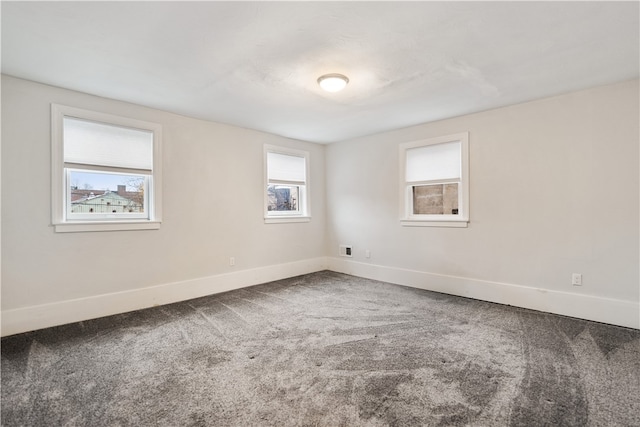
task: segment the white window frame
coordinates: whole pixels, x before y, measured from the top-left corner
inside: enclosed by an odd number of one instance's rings
[[[265,144],[263,149],[264,175],[263,189],[264,201],[264,222],[268,224],[275,223],[309,222],[311,220],[310,207],[310,156],[309,152],[290,148]],[[268,177],[268,153],[274,153],[305,158],[305,183],[296,182],[270,181]],[[295,186],[299,186],[299,208],[297,212],[268,211],[268,204],[269,202],[267,189],[269,184],[278,184]]]
[[[162,128],[160,124],[57,104],[51,104],[52,170],[52,224],[56,232],[80,232],[103,231],[138,230],[160,229],[162,210],[161,196],[162,180],[161,168],[162,164],[161,149]],[[65,167],[64,158],[64,128],[63,121],[64,117],[69,117],[117,126],[153,132],[153,168],[151,173],[145,180],[145,199],[147,210],[144,215],[102,215],[98,218],[85,217],[74,214],[69,216],[71,204],[69,190],[70,186],[69,181],[70,170],[85,170],[81,167],[77,168]],[[115,167],[92,167],[93,171],[119,172]]]
[[[400,222],[402,226],[445,227],[467,227],[469,222],[469,132],[455,134],[404,143],[399,145],[399,163],[400,177],[399,181],[400,207]],[[407,150],[439,144],[449,143],[450,142],[460,142],[461,148],[461,175],[459,180],[439,180],[412,182],[406,180]],[[458,215],[448,214],[441,215],[431,214],[413,214],[413,186],[424,185],[446,184],[447,183],[458,183],[459,202],[458,207],[459,211]]]

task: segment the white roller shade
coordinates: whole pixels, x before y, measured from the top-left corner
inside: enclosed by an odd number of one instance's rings
[[[414,182],[436,180],[459,179],[461,176],[461,143],[457,141],[431,145],[409,149],[406,152],[406,182]]]
[[[87,121],[69,117],[64,117],[63,121],[64,133],[64,162],[68,163],[134,169],[151,171],[153,167],[153,132],[116,126],[95,122]]]
[[[305,158],[297,156],[281,154],[280,153],[268,152],[267,154],[268,176],[268,181],[281,181],[303,183],[306,181],[306,173]]]

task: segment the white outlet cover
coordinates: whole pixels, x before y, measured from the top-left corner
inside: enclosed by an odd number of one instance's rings
[[[572,285],[577,286],[581,286],[582,284],[582,274],[575,273],[573,274],[572,275]]]

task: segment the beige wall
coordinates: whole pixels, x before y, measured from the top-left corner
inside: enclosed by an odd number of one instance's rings
[[[422,125],[330,145],[327,150],[327,187],[328,255],[337,257],[339,243],[354,246],[353,266],[343,265],[346,272],[369,271],[373,277],[384,277],[378,273],[386,268],[421,272],[447,276],[465,283],[459,287],[465,295],[480,295],[490,300],[501,300],[499,295],[488,295],[495,290],[482,291],[487,283],[512,285],[530,288],[627,301],[636,308],[639,295],[639,94],[636,80]],[[398,144],[421,139],[466,132],[470,132],[470,223],[468,229],[403,227],[399,223],[398,180]],[[583,273],[583,287],[571,286],[571,273]],[[527,307],[526,302],[515,297],[509,302]],[[494,289],[510,290],[515,288],[493,286]],[[365,258],[365,250],[371,250],[371,258]]]
[[[436,290],[629,326],[638,327],[639,273],[639,122],[638,81],[630,81],[324,146],[195,119],[4,76],[2,80],[2,332],[6,334],[183,299],[325,268]],[[161,123],[163,127],[163,223],[160,230],[56,234],[51,226],[50,179],[50,102]],[[470,223],[468,228],[401,227],[399,220],[398,147],[400,143],[467,131],[470,135]],[[311,223],[263,224],[262,161],[264,143],[311,151]],[[338,258],[338,244],[353,245],[353,258]],[[570,286],[571,273],[583,273],[583,287]],[[232,255],[237,265],[228,266]]]
[[[6,310],[119,292],[324,256],[324,146],[287,139],[263,133],[186,117],[4,76],[2,76],[2,308]],[[51,226],[50,177],[50,103],[56,103],[160,123],[163,127],[163,222],[160,230],[116,232],[56,233]],[[306,150],[311,153],[311,196],[312,222],[297,224],[263,224],[263,147],[265,143]],[[230,256],[235,257],[236,266],[229,266]]]

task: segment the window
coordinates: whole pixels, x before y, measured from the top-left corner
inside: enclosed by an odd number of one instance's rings
[[[282,222],[302,222],[309,221],[308,173],[309,153],[302,151],[266,145],[264,149],[265,167],[265,222],[269,223]]]
[[[53,104],[52,109],[52,202],[53,224],[57,232],[128,230],[138,229],[158,229],[160,222],[160,149],[161,125]]]
[[[407,226],[425,226],[466,227],[469,220],[469,196],[468,151],[468,132],[452,135],[407,143],[400,145],[400,182],[401,224]]]

